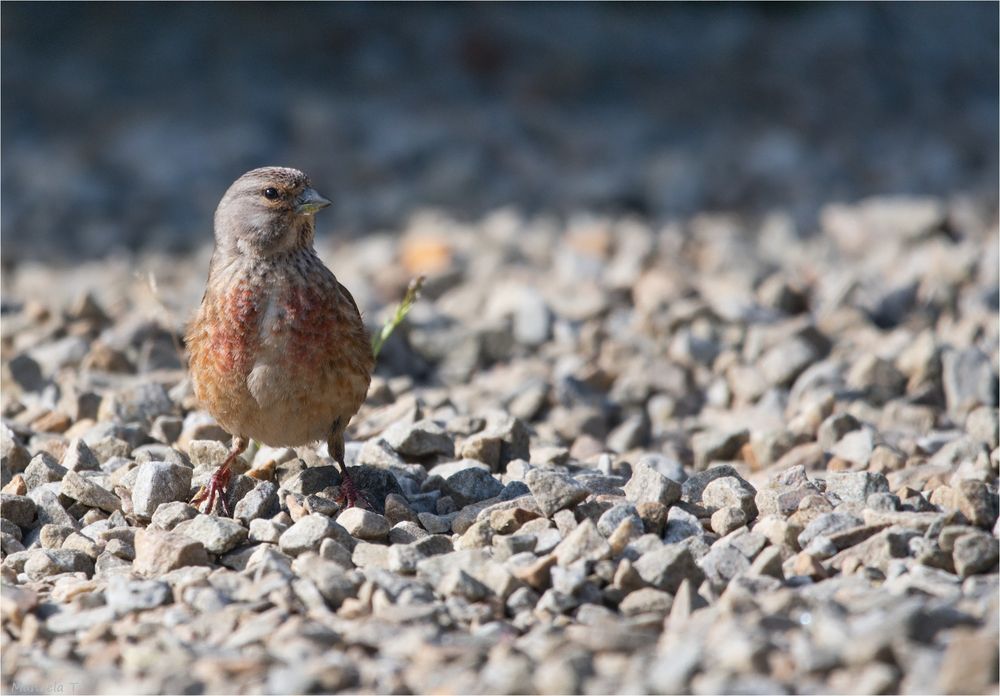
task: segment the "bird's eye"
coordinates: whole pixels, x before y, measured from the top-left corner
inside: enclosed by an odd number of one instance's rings
[[[267,187],[263,192],[264,197],[270,200],[274,200],[279,197],[279,193],[277,189],[273,187]]]

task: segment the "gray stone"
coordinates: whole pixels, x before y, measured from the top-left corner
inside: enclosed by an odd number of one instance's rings
[[[159,505],[151,519],[150,525],[165,530],[172,530],[178,523],[195,518],[199,513],[195,507],[183,502],[172,502]]]
[[[382,433],[382,438],[391,448],[404,457],[420,458],[435,455],[441,455],[449,457],[454,456],[454,442],[441,426],[430,420],[422,420],[414,423],[400,422],[394,424]]]
[[[701,504],[710,510],[716,510],[728,507],[738,508],[743,512],[747,520],[751,520],[756,517],[757,511],[755,500],[756,491],[751,484],[737,476],[723,476],[710,481],[705,487],[701,497]]]
[[[997,377],[992,368],[989,357],[977,348],[971,347],[964,349],[946,349],[942,355],[942,379],[948,411],[957,422],[961,423],[968,412],[980,406],[996,407],[997,403]]]
[[[29,492],[47,483],[60,481],[66,473],[66,469],[58,464],[54,458],[46,452],[40,452],[31,459],[23,474]]]
[[[71,471],[95,471],[100,469],[100,464],[88,445],[80,438],[75,438],[69,442],[61,463],[64,468]]]
[[[735,459],[743,445],[749,441],[749,432],[746,428],[736,430],[704,431],[695,434],[690,441],[694,454],[694,464],[696,470],[705,470],[713,461],[723,461]]]
[[[1000,446],[1000,414],[997,409],[987,406],[982,406],[970,412],[965,422],[965,429],[968,435],[985,444],[992,450]]]
[[[36,510],[36,504],[32,499],[26,496],[15,495],[4,493],[0,495],[0,514],[3,518],[12,522],[19,527],[24,528],[30,528],[35,518]]]
[[[292,556],[296,556],[307,551],[318,551],[321,541],[326,538],[333,538],[338,539],[342,535],[350,537],[349,532],[328,517],[318,514],[311,514],[301,518],[285,531],[280,537],[279,544],[280,550]]]
[[[657,502],[669,507],[680,498],[681,490],[680,485],[666,476],[655,468],[650,461],[641,458],[635,465],[631,478],[624,487],[624,492],[629,501],[636,505],[646,502]]]
[[[821,514],[811,521],[798,536],[798,542],[801,548],[805,548],[817,537],[821,535],[828,537],[836,533],[864,525],[864,520],[853,514],[841,512],[829,512]]]
[[[243,542],[247,539],[247,529],[234,520],[220,517],[213,515],[200,514],[194,518],[180,523],[174,527],[174,531],[184,534],[191,538],[201,542],[209,553],[218,555],[228,552]]]
[[[87,506],[101,509],[110,512],[121,509],[121,500],[113,493],[84,477],[75,470],[68,470],[62,480],[60,493]]]
[[[23,353],[15,356],[4,364],[4,378],[17,385],[23,392],[33,392],[40,391],[46,384],[38,362],[28,355]]]
[[[57,492],[59,484],[55,483],[37,487],[29,492],[29,497],[35,502],[37,526],[42,526],[46,524],[54,524],[79,528],[79,524],[75,518],[69,514],[60,502],[57,493],[49,486],[54,486]]]
[[[607,542],[597,529],[596,525],[588,518],[583,521],[558,544],[553,552],[559,565],[568,565],[580,559],[594,561],[609,557],[611,553],[611,549]]]
[[[279,512],[278,489],[274,483],[269,481],[259,481],[252,490],[240,499],[233,509],[233,518],[239,520],[248,526],[252,520],[271,517]]]
[[[103,399],[99,411],[99,419],[104,420],[116,420],[127,423],[138,422],[148,427],[156,417],[163,415],[174,415],[175,407],[164,385],[151,381],[143,381],[119,391]]]
[[[583,486],[568,475],[539,469],[532,469],[527,473],[525,481],[536,503],[546,517],[551,517],[558,511],[572,507],[587,498],[589,492],[587,488]]]
[[[192,470],[182,465],[163,462],[146,462],[138,467],[132,491],[133,510],[139,518],[150,519],[161,504],[179,501],[188,502],[191,492]]]
[[[964,577],[981,573],[993,573],[997,572],[998,559],[1000,555],[998,551],[998,540],[991,535],[984,532],[975,532],[958,537],[954,542],[954,547],[952,554],[955,569],[959,576]]]
[[[670,508],[667,515],[667,522],[664,530],[663,541],[667,543],[676,543],[693,536],[700,537],[704,535],[704,530],[698,518],[689,512],[679,507],[675,506]]]
[[[278,543],[280,536],[289,526],[267,519],[256,518],[249,521],[249,530],[248,539],[252,542]]]
[[[612,534],[624,520],[629,519],[631,520],[635,529],[641,531],[644,527],[643,521],[638,512],[635,506],[629,503],[624,503],[613,506],[603,513],[597,521],[597,529],[606,538]]]
[[[707,578],[719,592],[735,577],[748,571],[751,565],[746,556],[733,546],[720,540],[712,546],[707,554],[700,559],[698,563]]]
[[[859,472],[844,472],[827,474],[826,483],[826,492],[835,494],[842,500],[864,503],[870,495],[889,492],[889,484],[884,474],[865,471]]]
[[[503,490],[503,485],[487,471],[477,468],[467,468],[459,471],[446,478],[443,489],[445,494],[451,496],[460,507],[495,497]]]
[[[121,575],[117,575],[110,578],[105,593],[105,601],[118,617],[133,611],[142,611],[151,609],[172,602],[172,593],[170,587],[167,583],[156,580],[133,580]]]
[[[634,564],[634,568],[645,582],[656,588],[672,594],[676,592],[682,582],[687,579],[697,586],[703,579],[703,573],[695,561],[690,551],[686,548],[670,545],[643,554]]]
[[[202,543],[178,532],[147,528],[138,530],[135,537],[135,559],[132,566],[135,572],[150,577],[157,578],[175,569],[192,565],[208,565],[209,560],[207,552]]]
[[[51,575],[69,572],[82,572],[89,576],[94,573],[94,561],[83,552],[74,550],[58,549],[35,549],[28,552],[29,556],[24,566],[24,571],[31,580],[38,580]]]
[[[663,617],[667,616],[670,612],[673,600],[672,596],[666,592],[652,588],[641,588],[628,594],[618,607],[624,616],[634,616],[644,614],[653,614]]]
[[[307,467],[281,480],[281,488],[288,491],[305,495],[315,494],[331,486],[339,486],[341,482],[341,476],[336,466],[331,465],[325,466]]]
[[[298,575],[312,582],[329,605],[335,609],[339,607],[345,599],[356,596],[360,585],[355,573],[347,571],[337,563],[323,558],[316,553],[306,552],[298,556],[292,564],[292,570]]]
[[[336,522],[343,527],[352,536],[359,539],[370,541],[386,539],[391,527],[387,519],[382,515],[357,507],[345,509],[338,517]]]

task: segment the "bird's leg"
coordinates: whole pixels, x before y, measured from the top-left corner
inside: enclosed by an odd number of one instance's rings
[[[225,514],[231,516],[232,512],[229,508],[227,488],[232,475],[232,462],[249,446],[246,438],[235,436],[233,440],[231,449],[223,463],[210,479],[209,484],[200,491],[190,503],[197,507],[207,496],[208,501],[206,509],[206,513],[210,514],[214,509],[215,501],[218,496]]]
[[[348,471],[344,461],[345,453],[345,447],[342,427],[339,426],[341,422],[339,418],[334,424],[332,433],[328,441],[328,447],[330,454],[337,463],[341,476],[340,494],[336,502],[343,504],[348,508],[357,506],[367,509],[374,509],[365,494],[357,487]]]

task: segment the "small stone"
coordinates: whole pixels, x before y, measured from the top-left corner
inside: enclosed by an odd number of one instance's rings
[[[324,558],[315,553],[307,552],[297,557],[292,565],[292,570],[297,574],[313,583],[326,601],[332,608],[337,609],[346,599],[357,596],[359,585],[354,573],[348,572],[339,564]]]
[[[652,614],[662,617],[667,616],[670,612],[673,601],[672,596],[666,592],[651,588],[642,588],[629,593],[619,605],[619,610],[626,616],[634,616],[644,614]]]
[[[827,572],[819,561],[811,555],[805,552],[801,552],[795,556],[792,567],[794,575],[799,576],[809,577],[815,580],[821,580],[827,578]]]
[[[249,521],[249,530],[248,539],[252,542],[260,542],[277,544],[281,534],[289,527],[269,519],[264,519],[256,518]]]
[[[156,510],[151,519],[150,525],[163,530],[172,530],[178,523],[195,518],[199,513],[195,507],[183,502],[171,502],[159,505]]]
[[[596,561],[610,556],[611,550],[608,543],[598,530],[595,524],[588,518],[583,521],[558,544],[553,552],[560,566],[568,565],[581,558],[591,561]]]
[[[120,575],[110,577],[105,594],[105,601],[118,617],[133,611],[145,611],[169,603],[172,599],[172,593],[170,587],[167,583],[155,580],[133,580]]]
[[[40,452],[31,459],[23,474],[28,490],[31,491],[47,483],[60,481],[65,475],[67,470],[58,464],[54,458],[46,452]]]
[[[259,481],[252,490],[240,499],[233,509],[233,518],[249,525],[252,520],[272,517],[279,511],[278,488],[272,481]]]
[[[489,520],[492,528],[497,534],[512,534],[519,530],[523,524],[531,520],[539,517],[537,513],[520,507],[510,508],[491,511]]]
[[[704,488],[701,498],[701,504],[709,510],[717,510],[722,508],[731,507],[739,509],[749,521],[753,519],[758,515],[755,501],[756,490],[745,480],[736,476],[723,476],[710,481]]]
[[[460,507],[498,496],[503,489],[503,485],[487,471],[477,468],[467,468],[459,471],[446,478],[443,488],[445,494],[451,496]]]
[[[717,510],[712,514],[711,521],[711,527],[713,531],[721,536],[724,536],[748,523],[747,515],[743,510],[737,507],[725,507]]]
[[[69,442],[61,463],[63,467],[70,471],[95,471],[100,469],[100,465],[90,448],[81,438],[75,438]]]
[[[706,469],[713,461],[725,461],[735,459],[741,449],[749,440],[749,430],[745,429],[728,431],[706,431],[697,433],[692,437],[691,446],[694,452],[694,461],[695,469],[700,471]]]
[[[636,509],[643,522],[644,532],[661,536],[667,523],[668,507],[662,503],[651,501],[637,504]]]
[[[597,522],[597,529],[606,538],[611,536],[625,519],[631,519],[635,530],[640,531],[644,529],[643,521],[639,515],[635,506],[631,504],[626,503],[616,505],[610,508],[601,515]]]
[[[672,594],[676,592],[682,582],[687,579],[696,585],[700,584],[703,578],[703,573],[696,563],[690,551],[683,547],[669,545],[643,554],[634,564],[635,569],[644,581],[656,588]]]
[[[532,469],[527,474],[525,480],[538,506],[546,517],[551,517],[557,512],[571,507],[586,499],[589,494],[588,489],[567,475],[538,469]]]
[[[97,508],[110,512],[121,509],[121,500],[114,494],[90,480],[85,478],[74,470],[68,470],[62,480],[60,493],[87,506]]]
[[[134,513],[141,518],[150,519],[161,504],[189,500],[191,492],[192,469],[182,465],[164,462],[149,461],[139,466],[136,475],[132,491],[132,501]]]
[[[395,524],[390,530],[388,537],[390,544],[408,544],[431,535],[427,531],[416,523],[404,520]]]
[[[440,515],[424,512],[418,513],[418,519],[423,528],[432,534],[440,534],[450,532],[453,520],[457,515],[457,513],[451,513],[444,515]]]
[[[84,572],[88,577],[94,574],[94,561],[84,553],[76,550],[54,549],[36,549],[28,552],[29,556],[24,566],[24,571],[31,580],[38,580],[51,575],[70,572]]]
[[[307,551],[318,551],[321,541],[326,538],[340,539],[342,535],[350,538],[350,533],[340,525],[324,515],[314,513],[303,517],[285,531],[279,539],[279,547],[283,552],[292,556],[296,556]]]
[[[710,548],[708,553],[699,560],[698,564],[711,584],[719,591],[723,590],[730,581],[739,575],[747,572],[750,568],[750,560],[733,545],[720,540]]]
[[[409,504],[404,496],[396,494],[389,494],[385,500],[384,506],[385,510],[384,514],[392,526],[404,521],[416,523],[418,520],[417,514]]]
[[[135,560],[132,565],[135,572],[150,577],[159,577],[175,569],[192,565],[208,565],[209,561],[207,551],[202,543],[182,534],[172,531],[165,531],[149,528],[138,530],[135,537]]]
[[[478,580],[459,568],[455,568],[446,573],[437,587],[438,593],[448,596],[459,596],[473,602],[480,601],[487,598],[492,594],[489,588]]]
[[[190,538],[200,541],[208,552],[217,555],[223,554],[233,549],[247,539],[247,529],[234,520],[220,517],[213,515],[200,514],[194,518],[177,524],[173,531],[185,534]]]
[[[27,529],[31,527],[36,515],[36,504],[32,499],[26,496],[4,493],[0,495],[0,514],[3,518],[12,522],[19,527]]]
[[[678,506],[670,507],[667,517],[667,521],[663,534],[663,540],[667,543],[677,543],[691,537],[699,537],[703,535],[704,531],[698,518],[694,515]]]
[[[337,523],[347,530],[350,535],[356,538],[369,541],[385,539],[389,532],[391,526],[385,516],[357,507],[353,507],[343,511],[337,518]]]
[[[991,535],[984,532],[975,532],[958,537],[954,542],[954,547],[952,554],[955,569],[959,576],[964,577],[981,573],[993,573],[997,572],[998,559],[1000,559],[1000,551],[998,551],[998,540]]]
[[[965,422],[965,429],[969,436],[985,444],[992,450],[1000,446],[1000,414],[997,409],[987,406],[982,406],[970,412]]]
[[[776,546],[771,546],[762,550],[753,561],[749,571],[752,575],[767,576],[776,578],[780,580],[784,580],[781,552]]]
[[[889,484],[884,474],[867,471],[853,472],[829,473],[826,479],[827,493],[836,494],[841,500],[859,502],[864,503],[871,494],[889,492]]]
[[[397,422],[382,433],[382,439],[399,454],[405,457],[421,458],[433,455],[441,455],[449,457],[454,456],[454,444],[451,438],[440,425],[431,420],[421,420],[414,423]]]
[[[948,410],[957,422],[962,422],[967,413],[980,406],[996,407],[997,401],[997,377],[993,370],[989,357],[976,347],[963,349],[948,349],[943,352],[941,358],[943,386]]]
[[[482,432],[471,435],[463,443],[459,455],[464,459],[472,459],[485,463],[493,470],[498,470],[500,466],[500,455],[503,442],[499,436]]]
[[[629,501],[636,505],[649,502],[659,503],[668,507],[680,498],[681,488],[678,483],[668,478],[650,464],[648,460],[640,459],[636,464],[631,477],[624,488],[624,492]]]
[[[43,486],[30,491],[29,496],[34,502],[37,521],[39,525],[52,524],[67,526],[78,528],[79,524],[75,518],[69,514],[60,502],[57,494],[48,487]]]
[[[24,392],[34,392],[39,391],[44,387],[45,382],[38,362],[31,357],[23,353],[13,357],[4,364],[4,381],[14,384]]]
[[[46,524],[41,527],[38,537],[41,548],[56,549],[61,548],[64,540],[76,531],[72,526],[63,526],[52,524]]]

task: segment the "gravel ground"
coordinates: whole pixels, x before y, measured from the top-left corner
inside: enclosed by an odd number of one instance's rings
[[[398,233],[339,244],[322,235],[321,251],[377,326],[412,274],[429,273],[426,295],[387,344],[366,404],[351,426],[348,458],[375,508],[340,510],[335,500],[339,477],[323,449],[259,450],[247,455],[233,489],[234,520],[200,513],[186,503],[226,453],[225,435],[194,402],[178,350],[184,316],[199,299],[207,253],[179,260],[154,254],[57,270],[27,263],[16,269],[3,313],[2,540],[3,683],[6,691],[72,686],[78,693],[350,691],[480,693],[740,692],[969,693],[997,692],[998,240],[996,209],[973,201],[884,197],[824,208],[819,233],[802,237],[781,214],[757,220],[705,213],[656,229],[633,217],[578,216],[563,224],[501,210],[470,225],[427,212]]]
[[[0,685],[4,693],[998,693],[998,546],[1000,233],[997,208],[997,107],[995,30],[977,39],[969,27],[997,25],[994,6],[827,5],[807,12],[743,7],[721,15],[682,5],[663,23],[645,6],[588,5],[569,16],[556,8],[424,7],[412,23],[392,21],[393,7],[360,14],[348,5],[293,6],[272,21],[298,23],[301,34],[264,30],[254,9],[162,9],[168,40],[155,40],[145,6],[89,6],[4,4],[3,273],[0,416]],[[235,175],[262,162],[300,166],[336,204],[318,217],[320,255],[354,294],[370,326],[379,327],[414,275],[427,274],[424,296],[384,347],[367,401],[348,432],[348,460],[373,509],[339,509],[338,473],[324,448],[251,448],[234,476],[231,520],[187,505],[226,454],[227,436],[195,402],[184,370],[183,329],[204,291],[212,206]],[[219,38],[217,65],[187,85],[222,23],[264,48],[257,55]],[[314,59],[283,82],[261,56],[276,55],[285,67],[304,52]]]

